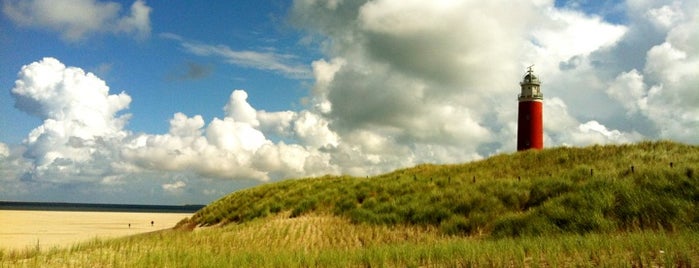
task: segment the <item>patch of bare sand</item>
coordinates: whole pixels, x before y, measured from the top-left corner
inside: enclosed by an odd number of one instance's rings
[[[63,247],[97,238],[107,238],[125,236],[155,231],[174,227],[177,222],[192,215],[191,213],[145,213],[123,212],[86,212],[52,211],[0,210],[0,249],[13,250],[39,247],[44,250],[54,247]]]

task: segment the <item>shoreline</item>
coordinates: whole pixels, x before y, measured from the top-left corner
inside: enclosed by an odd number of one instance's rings
[[[190,204],[184,205],[151,205],[129,204],[111,204],[89,203],[48,202],[29,202],[7,201],[0,201],[0,210],[42,211],[73,211],[96,212],[134,212],[157,213],[193,213],[204,207],[204,205],[194,205]]]

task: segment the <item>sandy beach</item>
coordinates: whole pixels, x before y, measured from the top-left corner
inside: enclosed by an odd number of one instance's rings
[[[145,213],[123,212],[88,212],[54,211],[0,210],[0,249],[10,250],[40,247],[42,249],[49,249],[53,247],[64,247],[96,238],[105,238],[125,236],[171,228],[182,219],[191,216],[191,213]]]

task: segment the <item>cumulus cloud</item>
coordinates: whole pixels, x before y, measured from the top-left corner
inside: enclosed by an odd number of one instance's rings
[[[59,33],[63,39],[70,41],[77,41],[93,33],[109,32],[130,34],[140,38],[147,37],[151,33],[150,18],[151,8],[146,5],[144,1],[138,0],[133,3],[128,14],[121,14],[121,4],[114,2],[106,2],[91,0],[68,1],[64,0],[37,0],[23,1],[9,0],[3,2],[3,13],[14,22],[21,26],[50,29]]]
[[[592,120],[578,126],[577,132],[571,132],[571,142],[574,144],[592,144],[615,143],[626,143],[640,140],[641,136],[636,133],[627,134],[617,130],[610,130],[605,126],[596,121]]]
[[[571,145],[575,146],[593,144],[622,143],[628,143],[642,140],[643,136],[635,131],[627,132],[614,129],[610,129],[606,126],[595,120],[583,122],[573,116],[568,112],[569,108],[562,99],[555,97],[544,100],[544,109],[546,116],[544,117],[545,127],[545,143],[549,144],[564,145]]]
[[[699,93],[696,89],[696,85],[699,81],[697,74],[699,67],[699,50],[694,44],[699,41],[699,32],[695,31],[695,26],[699,21],[699,4],[695,1],[677,1],[670,3],[632,1],[632,12],[638,20],[637,24],[648,24],[653,25],[663,38],[658,43],[647,47],[644,52],[645,57],[638,55],[645,60],[644,64],[619,73],[607,89],[606,93],[623,106],[627,113],[641,116],[651,122],[651,127],[656,130],[659,138],[672,139],[694,143],[699,142],[699,138],[695,134],[699,127],[699,109],[696,105],[699,101]]]
[[[629,141],[609,135],[599,139],[573,138],[568,132],[575,132],[579,137],[600,135],[594,131],[584,131],[577,127],[593,120],[576,119],[586,111],[578,108],[576,97],[591,92],[584,87],[597,88],[591,96],[607,96],[589,58],[595,53],[615,46],[627,32],[627,27],[606,22],[599,17],[571,10],[554,9],[548,1],[517,2],[493,1],[475,3],[455,1],[378,1],[340,2],[332,5],[311,1],[296,1],[292,11],[292,22],[320,36],[327,59],[314,62],[315,85],[310,99],[315,110],[330,120],[331,129],[337,132],[342,141],[334,157],[344,156],[341,163],[353,163],[352,159],[370,159],[373,166],[380,166],[384,169],[423,162],[457,162],[480,158],[497,152],[513,150],[516,130],[516,96],[525,65],[535,63],[545,81],[543,88],[545,96],[553,96],[553,106],[559,105],[560,111],[545,109],[547,146]],[[575,113],[569,113],[569,102],[574,102]],[[621,132],[621,136],[639,138],[634,134]],[[596,122],[611,133],[616,131]],[[369,162],[362,162],[354,167],[367,166]],[[402,155],[401,160],[395,159],[392,155]]]
[[[109,89],[105,82],[91,73],[86,73],[80,68],[68,67],[52,57],[22,67],[11,93],[16,101],[15,107],[43,120],[43,124],[32,130],[24,141],[26,148],[23,156],[34,163],[34,170],[30,171],[31,176],[51,178],[50,174],[59,173],[72,174],[76,176],[97,176],[109,172],[109,161],[114,158],[111,146],[117,146],[128,134],[123,128],[129,118],[128,114],[118,113],[127,108],[131,100],[130,96],[123,92],[119,94],[109,94]]]
[[[76,67],[67,67],[55,58],[45,58],[22,68],[11,92],[16,101],[15,107],[43,120],[42,124],[30,132],[25,140],[23,156],[31,165],[23,171],[26,179],[40,181],[93,181],[112,185],[122,181],[120,174],[127,174],[156,171],[173,172],[193,172],[203,177],[256,180],[329,173],[335,173],[338,169],[331,163],[331,157],[324,150],[339,145],[338,137],[330,128],[326,119],[309,111],[294,112],[290,111],[274,112],[258,111],[247,102],[247,93],[241,89],[233,91],[223,109],[223,118],[213,118],[208,124],[199,114],[191,117],[177,112],[170,121],[169,133],[164,134],[134,134],[124,129],[130,115],[124,113],[131,101],[130,96],[125,93],[111,94],[105,82],[94,75]],[[268,138],[262,129],[282,135],[295,143],[275,142]],[[7,146],[1,146],[1,155],[10,155]]]
[[[229,102],[224,107],[225,114],[224,118],[214,118],[207,126],[201,116],[190,117],[178,112],[170,122],[170,130],[168,134],[161,135],[143,134],[135,137],[124,148],[121,153],[125,160],[142,169],[172,171],[193,171],[203,176],[219,178],[260,180],[265,181],[274,178],[328,173],[335,170],[329,160],[329,156],[320,150],[327,144],[336,144],[331,131],[327,129],[327,122],[306,112],[299,114],[290,111],[275,113],[270,113],[255,110],[247,101],[247,93],[242,90],[235,90],[230,96]],[[313,142],[298,144],[287,144],[281,141],[274,143],[261,130],[261,124],[258,115],[262,116],[265,124],[271,125],[281,133],[285,133],[294,141],[306,141],[310,139],[318,139]]]

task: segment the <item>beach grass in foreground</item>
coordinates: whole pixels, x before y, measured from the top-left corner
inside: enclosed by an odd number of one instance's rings
[[[96,240],[75,245],[69,248],[38,252],[30,250],[18,251],[3,251],[0,257],[1,266],[37,267],[52,266],[129,267],[305,267],[311,266],[330,267],[396,267],[440,266],[519,267],[609,266],[620,267],[696,267],[699,263],[699,232],[640,231],[611,234],[560,235],[532,237],[499,238],[448,236],[428,227],[357,224],[332,216],[305,215],[297,218],[277,218],[252,221],[248,223],[201,229],[194,231],[170,230],[108,240]]]

